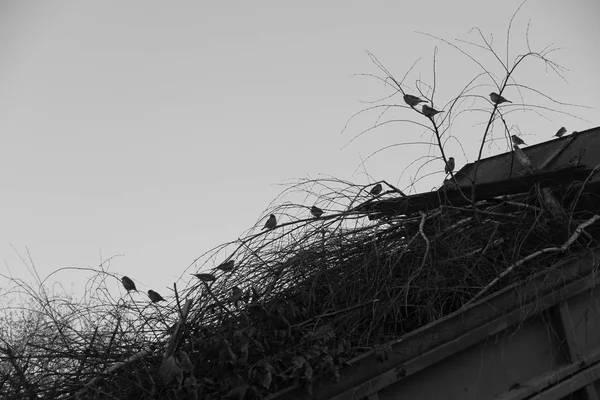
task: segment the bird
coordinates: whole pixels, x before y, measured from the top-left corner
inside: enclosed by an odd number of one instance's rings
[[[218,268],[216,269],[226,272],[230,272],[233,270],[235,262],[232,258],[231,260],[225,262],[216,267]]]
[[[323,215],[324,211],[318,207],[314,205],[313,205],[310,210],[312,215],[317,218],[319,218]]]
[[[512,135],[511,137],[512,141],[515,145],[521,145],[525,144],[526,146],[526,143],[516,135]]]
[[[556,133],[554,136],[559,137],[559,138],[563,136],[567,131],[565,127],[561,127]]]
[[[274,229],[277,225],[277,221],[275,215],[271,214],[266,222],[264,226],[261,230],[268,229]]]
[[[499,104],[506,103],[504,102],[512,103],[512,102],[503,97],[498,94],[494,92],[493,92],[489,95],[492,102],[499,105]]]
[[[125,276],[124,275],[121,279],[121,281],[124,287],[127,291],[128,292],[132,290],[137,291],[135,284],[129,277]]]
[[[158,293],[152,290],[148,290],[148,292],[147,292],[150,299],[153,303],[156,303],[161,301],[165,301],[165,299]]]
[[[420,103],[422,102],[426,102],[426,100],[423,100],[416,96],[408,94],[404,94],[403,98],[406,104],[407,104],[412,107],[416,106]]]
[[[379,195],[382,191],[382,185],[379,183],[377,184],[371,188],[370,193],[370,194],[375,196]]]
[[[435,108],[430,107],[427,105],[423,105],[422,108],[422,114],[430,118],[439,113],[443,112],[444,111],[440,111],[433,109]]]
[[[197,277],[200,281],[205,282],[212,282],[216,280],[216,278],[214,275],[206,273],[199,273],[195,274],[191,274]]]
[[[449,157],[445,166],[445,173],[447,174],[453,172],[453,171],[455,167],[455,161],[453,157]]]

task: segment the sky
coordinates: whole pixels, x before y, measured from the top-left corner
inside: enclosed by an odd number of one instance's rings
[[[436,108],[444,108],[481,69],[457,50],[419,31],[459,44],[455,39],[482,43],[471,29],[478,26],[505,60],[507,25],[522,1],[432,0],[425,2],[374,1],[230,2],[184,1],[0,1],[0,241],[1,273],[34,282],[26,265],[30,258],[42,279],[62,267],[94,268],[112,256],[110,272],[132,276],[142,291],[151,288],[164,292],[198,256],[214,247],[237,238],[260,221],[269,205],[284,188],[281,184],[301,178],[334,177],[365,185],[383,179],[405,190],[414,177],[428,175],[411,188],[413,193],[431,190],[443,181],[443,162],[436,158],[420,171],[413,162],[423,156],[439,156],[431,146],[413,143],[430,140],[424,128],[410,123],[393,123],[351,139],[376,122],[378,113],[367,113],[345,125],[352,115],[391,93],[391,88],[371,75],[383,76],[366,51],[373,53],[398,80],[418,61],[404,82],[408,91],[416,94],[415,80],[432,83],[432,60],[436,48]],[[560,49],[549,56],[565,68],[564,81],[539,61],[524,62],[514,75],[519,83],[532,86],[562,103],[586,105],[589,109],[549,104],[564,113],[537,113],[518,108],[509,117],[511,125],[529,145],[544,142],[563,124],[569,132],[599,126],[600,92],[598,39],[600,35],[600,3],[596,0],[531,0],[525,4],[513,23],[509,60],[525,50],[527,24],[530,46],[537,51],[549,45]],[[484,97],[467,100],[462,108],[473,108],[454,119],[445,150],[457,159],[457,169],[476,158],[487,105],[483,99],[495,87],[483,76],[472,93]],[[70,269],[51,276],[69,292],[82,291],[89,273]],[[509,88],[503,94],[517,103],[548,105],[546,97]],[[500,77],[503,71],[496,60],[477,47],[461,44]],[[497,140],[485,147],[487,155],[509,150],[498,126]],[[419,119],[418,115],[402,108],[389,119]],[[0,293],[7,282],[0,278]]]

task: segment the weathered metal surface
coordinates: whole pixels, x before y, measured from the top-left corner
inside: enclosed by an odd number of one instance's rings
[[[370,200],[357,207],[355,211],[369,214],[373,220],[383,216],[404,215],[435,208],[445,204],[457,206],[469,204],[473,188],[472,182],[476,181],[475,200],[478,201],[504,195],[527,192],[537,182],[542,187],[565,187],[576,181],[583,181],[590,178],[586,183],[588,188],[600,188],[600,174],[590,175],[594,168],[600,165],[600,127],[598,127],[520,149],[531,165],[531,169],[519,161],[514,151],[480,160],[476,180],[474,180],[476,164],[472,163],[466,165],[455,174],[456,181],[448,180],[440,190],[405,197],[379,200]],[[455,189],[457,182],[462,194]]]
[[[372,214],[377,217],[399,215],[405,215],[437,208],[441,205],[447,205],[460,206],[470,204],[472,193],[472,186],[461,186],[462,195],[458,190],[442,189],[438,191],[424,193],[406,197],[369,201],[357,207],[354,211]],[[568,166],[560,169],[536,174],[514,177],[503,180],[477,184],[476,190],[475,201],[494,198],[500,196],[527,192],[531,190],[534,184],[539,184],[541,188],[560,187],[565,187],[576,181],[582,181],[590,175],[591,169],[584,165],[572,167]]]

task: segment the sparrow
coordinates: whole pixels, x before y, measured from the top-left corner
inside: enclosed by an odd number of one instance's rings
[[[445,173],[447,174],[453,172],[453,171],[455,167],[455,161],[453,157],[449,157],[445,166]]]
[[[379,195],[382,191],[382,185],[379,183],[377,184],[371,188],[370,193],[370,194],[375,196]]]
[[[512,102],[508,100],[494,92],[493,92],[489,94],[491,101],[496,104],[501,104],[507,102],[512,103]]]
[[[556,133],[554,136],[558,137],[562,137],[566,132],[567,131],[565,127],[561,127]]]
[[[235,261],[232,259],[230,260],[225,262],[216,267],[218,268],[216,269],[226,272],[230,272],[233,270]]]
[[[132,290],[137,291],[136,287],[134,283],[129,277],[125,276],[124,275],[121,279],[121,281],[124,287],[127,291],[128,292]]]
[[[405,103],[412,107],[416,106],[420,103],[422,102],[426,102],[426,100],[423,100],[416,96],[408,94],[405,94],[403,97]]]
[[[275,215],[271,214],[264,226],[261,230],[268,229],[274,229],[277,225],[277,221]]]
[[[216,278],[214,275],[206,273],[199,273],[197,274],[191,274],[194,275],[196,277],[201,281],[206,282],[211,282],[216,280]]]
[[[422,114],[430,118],[439,113],[443,112],[444,111],[440,111],[433,109],[435,108],[430,107],[427,105],[423,105],[422,108]]]
[[[313,205],[310,210],[312,215],[317,218],[319,218],[323,215],[324,211],[318,207],[314,205]]]
[[[153,303],[156,303],[161,301],[165,301],[165,299],[158,293],[152,290],[148,290],[148,295],[150,299]]]
[[[525,144],[526,146],[526,143],[521,139],[517,136],[516,135],[512,135],[511,137],[512,141],[515,145],[521,145]]]

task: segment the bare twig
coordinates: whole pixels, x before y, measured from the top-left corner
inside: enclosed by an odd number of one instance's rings
[[[579,225],[571,237],[560,247],[551,247],[540,250],[527,256],[510,266],[506,269],[467,302],[463,305],[463,309],[472,303],[484,294],[501,279],[518,267],[531,260],[543,254],[566,251],[579,237],[584,231],[584,229],[591,225],[600,219],[600,215],[594,215],[593,217]]]

